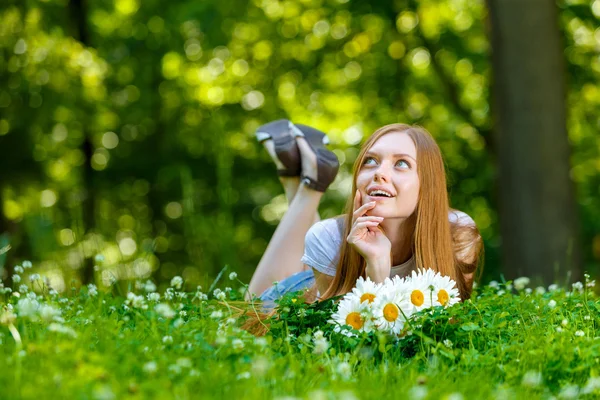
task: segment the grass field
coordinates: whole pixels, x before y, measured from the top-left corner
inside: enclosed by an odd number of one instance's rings
[[[187,288],[180,278],[174,278],[171,287],[159,293],[152,282],[138,282],[120,295],[116,285],[109,294],[90,286],[60,294],[47,288],[42,277],[23,271],[22,281],[0,289],[0,399],[36,398],[117,399],[301,398],[306,399],[551,399],[600,398],[600,302],[594,294],[594,282],[589,279],[572,287],[528,288],[526,279],[476,288],[473,299],[445,309],[441,307],[417,314],[399,337],[373,333],[349,337],[335,333],[328,321],[334,302],[307,305],[299,298],[289,295],[282,300],[279,314],[253,327],[270,331],[258,337],[241,328],[255,310],[239,300],[244,286],[236,279],[224,282],[219,290],[204,294],[201,288]]]

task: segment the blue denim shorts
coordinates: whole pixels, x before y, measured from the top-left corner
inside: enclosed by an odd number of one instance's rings
[[[291,292],[300,291],[309,288],[315,284],[315,278],[312,269],[299,272],[288,277],[270,287],[263,292],[259,297],[263,302],[263,306],[266,308],[273,308],[275,305],[274,300],[281,298],[284,295]]]

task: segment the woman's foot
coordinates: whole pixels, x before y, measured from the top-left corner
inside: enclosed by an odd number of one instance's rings
[[[321,192],[325,192],[328,187],[336,177],[339,167],[339,162],[335,154],[325,148],[325,144],[329,143],[328,137],[322,132],[314,128],[304,125],[298,124],[292,126],[293,133],[296,137],[296,141],[301,155],[302,183],[309,188]]]
[[[318,171],[317,156],[308,143],[304,137],[296,137],[296,139],[301,156],[301,164],[302,176],[311,178],[316,181],[318,177]]]
[[[277,167],[277,172],[279,176],[290,177],[296,177],[300,176],[301,170],[301,160],[299,151],[294,137],[291,131],[291,122],[286,119],[282,119],[273,121],[258,127],[255,134],[258,141],[263,144],[272,159]]]

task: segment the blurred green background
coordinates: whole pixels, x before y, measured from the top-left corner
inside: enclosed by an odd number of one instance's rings
[[[0,12],[0,248],[12,246],[0,259],[3,279],[9,277],[13,266],[29,258],[59,291],[73,279],[107,285],[112,275],[123,281],[150,278],[161,283],[180,274],[191,284],[207,284],[226,265],[248,281],[287,205],[272,162],[253,136],[256,126],[283,117],[327,131],[342,167],[337,179],[325,196],[320,209],[324,219],[341,213],[350,189],[350,170],[361,142],[378,127],[397,121],[424,125],[440,143],[447,164],[452,205],[474,217],[484,238],[486,251],[485,279],[496,279],[501,272],[495,157],[489,138],[493,128],[490,108],[491,52],[487,6],[482,0],[441,0],[364,2],[341,0],[211,0],[162,2],[155,0],[3,0]],[[568,128],[571,151],[571,177],[575,183],[584,270],[597,274],[600,261],[600,28],[600,0],[557,2],[566,64]],[[103,254],[104,261],[95,261],[95,254]]]

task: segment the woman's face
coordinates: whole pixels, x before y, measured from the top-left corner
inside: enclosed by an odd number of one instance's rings
[[[408,134],[400,132],[390,132],[377,139],[366,154],[357,177],[357,188],[361,194],[362,204],[376,200],[376,206],[370,211],[369,215],[391,218],[406,218],[413,214],[417,206],[420,184],[417,172],[417,151],[414,143]],[[377,193],[375,189],[382,189],[392,197],[383,196],[381,192]]]

